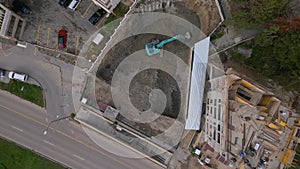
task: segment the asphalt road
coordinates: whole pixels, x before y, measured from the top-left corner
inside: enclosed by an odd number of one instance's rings
[[[72,168],[81,169],[123,169],[132,168],[136,169],[141,168],[145,169],[148,168],[158,168],[160,167],[146,159],[133,159],[121,157],[111,154],[93,144],[85,134],[78,124],[71,124],[75,122],[64,120],[50,126],[47,136],[43,136],[43,132],[46,128],[50,118],[45,112],[44,110],[36,106],[34,106],[30,103],[22,100],[15,96],[10,95],[0,90],[0,125],[0,136],[6,138],[53,159]]]
[[[14,47],[8,50],[0,50],[0,68],[25,73],[31,77],[39,81],[45,92],[46,106],[46,110],[12,95],[0,90],[0,136],[24,146],[67,166],[76,169],[123,169],[132,168],[136,169],[143,168],[148,169],[161,168],[147,159],[134,159],[122,157],[109,153],[92,142],[80,125],[72,121],[62,120],[51,124],[46,136],[43,135],[44,131],[51,120],[55,120],[57,115],[64,116],[62,107],[63,101],[61,82],[61,75],[58,67],[45,62],[44,56],[40,54],[34,57],[34,46],[29,46],[25,49]]]
[[[28,74],[32,78],[36,79],[41,85],[44,90],[46,103],[46,108],[48,113],[54,116],[58,114],[62,114],[63,110],[61,106],[62,101],[61,86],[60,72],[58,67],[56,66],[44,63],[41,59],[42,58],[41,54],[37,53],[41,56],[34,56],[34,47],[29,45],[27,49],[23,49],[18,47],[14,47],[8,50],[4,51],[0,51],[0,68]]]

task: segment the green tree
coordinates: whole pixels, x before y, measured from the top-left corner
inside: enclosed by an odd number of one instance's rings
[[[289,2],[289,0],[257,0],[253,3],[247,2],[242,2],[244,7],[241,9],[234,12],[232,18],[228,20],[228,23],[233,25],[239,28],[253,28],[259,24],[268,23],[272,22],[273,19],[283,14]]]
[[[253,51],[251,57],[246,60],[245,63],[255,70],[256,70],[271,78],[276,80],[282,85],[288,88],[292,87],[293,88],[299,90],[300,78],[300,32],[293,30],[289,30],[281,34],[278,33],[278,28],[272,27],[262,32],[262,33],[254,39],[254,46]]]
[[[254,44],[261,46],[268,46],[273,44],[273,39],[278,37],[278,33],[279,27],[275,26],[273,26],[268,29],[264,29],[261,34],[254,39]]]

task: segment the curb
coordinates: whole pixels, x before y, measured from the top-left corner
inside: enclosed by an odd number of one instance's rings
[[[16,141],[10,138],[7,138],[2,135],[0,135],[0,138],[10,143],[14,144],[19,147],[21,147],[21,148],[31,152],[50,161],[56,164],[60,165],[64,168],[67,169],[71,169],[71,168],[61,162],[54,160],[39,152],[35,150],[30,148],[30,147],[23,145],[20,143],[19,143]]]
[[[114,141],[115,142],[120,144],[125,147],[126,147],[131,150],[139,154],[147,159],[160,166],[164,168],[167,168],[167,166],[162,164],[155,160],[151,158],[145,154],[135,149],[120,141],[99,130],[92,126],[81,120],[76,117],[73,119],[77,121],[81,124],[87,127],[104,136],[105,137],[109,138],[109,139]]]
[[[3,93],[11,96],[14,97],[18,98],[19,100],[28,104],[30,104],[35,107],[40,109],[46,111],[46,107],[45,106],[43,107],[37,105],[31,102],[20,97],[9,92],[5,90],[0,89],[0,94],[2,92]]]

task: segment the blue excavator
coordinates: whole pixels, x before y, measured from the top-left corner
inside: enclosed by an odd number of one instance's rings
[[[161,42],[157,39],[155,39],[145,45],[145,49],[148,56],[150,56],[155,55],[160,53],[160,48],[161,50],[163,46],[168,43],[178,39],[182,39],[186,37],[180,34],[178,35],[177,35],[168,39],[161,41]]]

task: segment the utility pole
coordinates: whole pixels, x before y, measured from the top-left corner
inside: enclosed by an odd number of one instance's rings
[[[64,117],[54,120],[50,121],[46,129],[47,130],[44,130],[43,134],[46,135],[47,135],[48,130],[51,124],[58,121],[69,118],[70,116],[71,118],[71,115],[67,115],[69,116]]]

